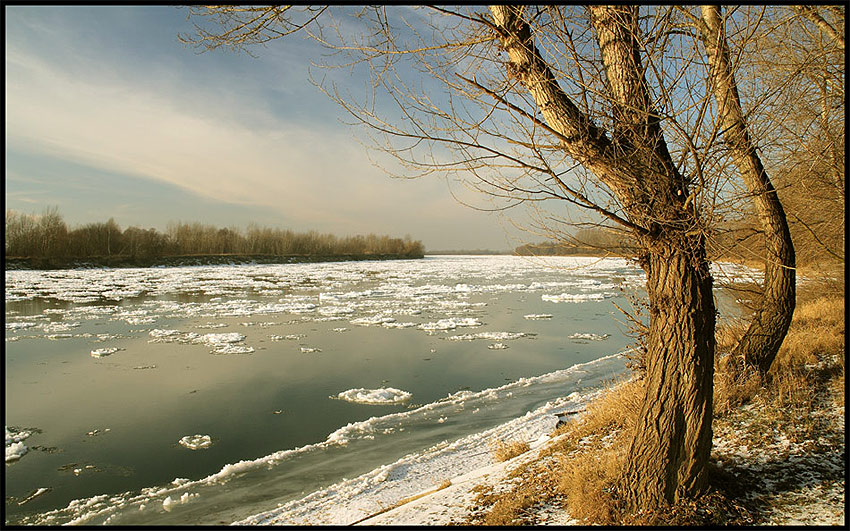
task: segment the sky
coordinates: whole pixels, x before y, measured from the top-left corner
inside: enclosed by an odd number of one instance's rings
[[[455,198],[486,208],[488,201],[437,175],[413,179],[394,179],[372,162],[377,157],[365,148],[363,132],[344,123],[345,112],[307,79],[310,62],[320,60],[322,51],[316,43],[298,34],[251,50],[256,57],[223,49],[202,53],[178,41],[177,35],[194,31],[186,8],[168,6],[5,6],[6,135],[5,140],[5,208],[35,214],[55,205],[70,227],[113,219],[123,228],[135,226],[165,230],[169,222],[199,222],[216,226],[244,228],[250,223],[299,231],[317,230],[342,236],[371,233],[422,240],[427,250],[491,249],[504,251],[540,238],[513,229],[516,219],[467,207]]]

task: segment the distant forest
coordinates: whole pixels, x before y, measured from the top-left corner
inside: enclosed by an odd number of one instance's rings
[[[5,254],[7,258],[83,258],[126,257],[142,259],[176,256],[221,255],[324,256],[339,256],[390,255],[418,258],[424,256],[424,245],[408,236],[403,239],[371,234],[343,237],[312,231],[301,233],[249,224],[246,230],[235,228],[221,228],[206,224],[178,222],[169,223],[165,233],[133,226],[123,229],[111,218],[105,222],[96,222],[69,229],[56,207],[50,207],[41,214],[26,214],[11,210],[6,210],[5,239]]]
[[[633,250],[626,240],[608,231],[596,228],[580,229],[575,235],[564,235],[564,240],[525,244],[515,248],[514,254],[522,256],[568,256],[572,255],[595,256],[631,256]]]

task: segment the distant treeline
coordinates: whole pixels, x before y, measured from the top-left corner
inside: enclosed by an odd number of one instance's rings
[[[526,244],[515,248],[514,254],[522,256],[568,256],[573,255],[596,256],[614,255],[619,256],[631,256],[632,248],[624,238],[603,230],[590,228],[580,230],[574,235],[566,235],[563,241],[552,241]]]
[[[512,252],[508,250],[487,250],[477,249],[475,250],[442,250],[428,251],[428,255],[508,255]]]
[[[112,218],[105,222],[90,223],[69,230],[56,206],[45,210],[41,215],[20,213],[13,210],[6,210],[5,241],[5,257],[59,258],[130,257],[140,259],[175,256],[209,255],[339,256],[388,255],[421,258],[424,254],[424,245],[408,236],[403,239],[373,235],[341,237],[312,231],[301,233],[249,224],[246,230],[235,228],[219,228],[208,224],[179,222],[169,223],[164,234],[152,228],[127,227],[124,231]]]

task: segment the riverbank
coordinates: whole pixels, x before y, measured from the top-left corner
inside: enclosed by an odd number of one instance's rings
[[[28,258],[6,257],[4,263],[6,270],[24,270],[28,269],[41,270],[64,269],[113,268],[136,268],[219,265],[274,264],[332,262],[376,260],[395,260],[422,259],[425,255],[393,254],[344,254],[322,255],[278,255],[256,254],[220,254],[216,255],[186,255],[155,257],[107,256],[84,258],[63,257],[57,258],[27,257]]]
[[[616,463],[626,460],[629,420],[639,403],[640,382],[633,379],[579,398],[558,400],[492,430],[470,436],[416,458],[393,463],[237,523],[241,524],[432,525],[570,525],[603,524],[732,526],[789,525],[846,525],[845,502],[846,450],[844,380],[844,301],[843,292],[825,292],[816,286],[802,290],[792,326],[768,378],[762,381],[749,374],[734,374],[725,363],[719,361],[715,381],[714,439],[710,465],[711,488],[705,496],[662,512],[624,518],[608,494]],[[733,334],[724,328],[718,331],[719,352],[723,352]],[[577,412],[565,426],[556,430],[559,414]],[[506,447],[516,451],[505,456]]]

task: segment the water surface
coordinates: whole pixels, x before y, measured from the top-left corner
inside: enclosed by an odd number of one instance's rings
[[[7,458],[5,481],[7,523],[91,523],[134,524],[228,523],[425,448],[506,422],[556,397],[598,387],[624,372],[624,358],[611,356],[632,344],[617,306],[630,309],[629,297],[642,297],[643,272],[624,260],[574,257],[451,256],[406,261],[6,272],[6,396]],[[357,403],[337,398],[340,393],[359,389],[392,395],[396,390],[411,398],[399,403]],[[27,453],[9,462],[10,437],[26,435]],[[178,441],[192,435],[209,435],[210,446],[192,450]]]

